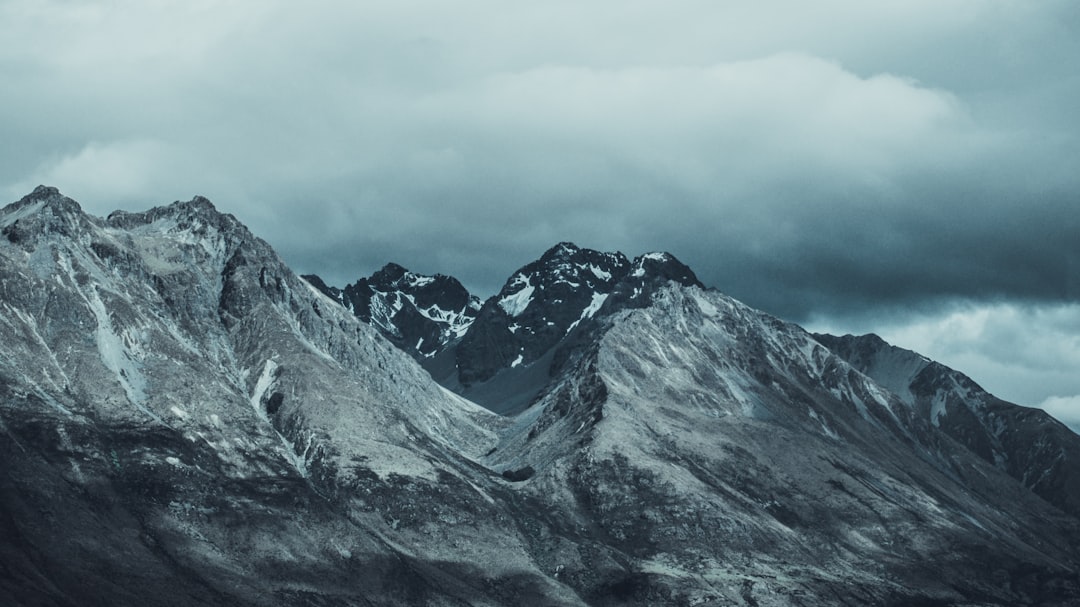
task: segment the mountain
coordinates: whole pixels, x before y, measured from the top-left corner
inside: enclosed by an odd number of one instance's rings
[[[456,279],[443,275],[428,276],[415,274],[396,264],[390,263],[377,272],[341,289],[329,286],[316,275],[304,275],[304,279],[328,296],[342,304],[362,320],[377,328],[396,345],[412,355],[421,359],[431,358],[444,349],[448,343],[461,337],[476,318],[481,303]]]
[[[994,397],[965,375],[914,352],[890,345],[875,334],[840,337],[816,333],[815,339],[896,395],[922,417],[980,457],[1018,480],[1027,488],[1067,512],[1080,517],[1080,437],[1042,410],[1015,405]]]
[[[651,253],[629,260],[621,253],[600,252],[565,242],[555,245],[535,261],[514,272],[499,292],[481,305],[455,280],[446,276],[419,277],[392,263],[375,275],[341,291],[325,285],[317,276],[304,277],[319,289],[338,300],[407,351],[422,353],[422,365],[443,385],[502,415],[523,411],[550,380],[571,348],[586,340],[595,317],[626,308],[648,306],[653,292],[668,282],[703,287],[691,270],[668,253]],[[413,285],[441,285],[430,289],[441,296],[428,298],[418,307]],[[430,304],[438,312],[416,311]]]
[[[431,358],[474,361],[461,392],[495,386],[526,406],[502,416],[436,383],[417,361],[342,303],[293,274],[267,244],[201,197],[148,211],[93,218],[54,189],[43,187],[0,211],[0,603],[12,605],[804,605],[1072,605],[1080,601],[1080,521],[950,435],[917,408],[802,330],[701,286],[686,267],[664,253],[629,259],[561,244],[510,278],[502,292],[485,302],[470,327]],[[494,337],[501,359],[459,352],[482,329]],[[400,287],[422,282],[390,267]]]
[[[702,286],[691,271],[669,254],[662,253],[639,257],[631,262],[620,253],[606,253],[580,248],[570,243],[560,243],[548,251],[538,260],[516,271],[497,294],[488,300],[481,309],[476,322],[465,334],[455,353],[459,382],[466,387],[489,380],[501,371],[535,363],[582,325],[601,313],[609,313],[617,308],[647,305],[654,289],[670,280],[686,285]]]
[[[482,604],[511,603],[520,592],[572,605],[574,594],[536,570],[521,542],[507,541],[506,516],[488,490],[499,490],[501,479],[475,462],[496,440],[503,420],[442,390],[408,357],[342,307],[309,287],[286,267],[268,245],[201,197],[143,213],[115,213],[106,219],[93,218],[52,188],[41,188],[0,212],[0,449],[0,603],[8,605],[245,605],[455,603],[461,595]],[[490,538],[469,550],[474,536]]]

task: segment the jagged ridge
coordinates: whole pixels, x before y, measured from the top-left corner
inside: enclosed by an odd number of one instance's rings
[[[864,373],[899,396],[902,401],[935,426],[985,460],[1006,472],[1049,502],[1074,515],[1080,515],[1080,437],[1042,410],[1024,407],[994,397],[965,375],[912,351],[892,346],[874,334],[835,336],[815,333],[815,338]]]

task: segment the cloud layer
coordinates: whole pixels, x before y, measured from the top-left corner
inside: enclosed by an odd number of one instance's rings
[[[490,0],[383,2],[112,1],[10,0],[0,5],[0,75],[10,93],[0,97],[0,192],[13,201],[41,182],[57,186],[98,215],[206,195],[271,242],[296,267],[342,285],[392,260],[419,271],[452,273],[483,294],[558,240],[632,253],[668,249],[692,266],[706,283],[791,320],[827,319],[839,327],[904,316],[915,330],[928,314],[943,322],[965,301],[968,316],[1003,303],[1033,309],[1067,307],[1080,296],[1080,116],[1074,110],[1080,94],[1080,5],[1070,0],[1028,3],[993,0],[855,2],[560,1],[524,6]],[[1074,384],[1029,398],[1079,394]],[[1021,373],[1034,358],[1002,364]]]

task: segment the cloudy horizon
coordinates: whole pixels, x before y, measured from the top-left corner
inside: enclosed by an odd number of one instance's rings
[[[560,240],[633,255],[668,250],[694,269],[703,282],[763,310],[819,331],[873,333],[957,368],[1003,399],[1045,409],[1080,430],[1080,117],[1074,109],[1080,94],[1080,6],[1070,0],[1024,3],[1004,0],[767,2],[555,2],[532,6],[477,0],[460,3],[390,2],[82,2],[11,0],[0,4],[0,74],[4,81],[0,187],[6,205],[42,184],[55,186],[94,214],[143,209],[203,194],[272,244],[295,269],[343,286],[392,261],[419,272],[453,274],[481,296],[495,292],[510,273]]]

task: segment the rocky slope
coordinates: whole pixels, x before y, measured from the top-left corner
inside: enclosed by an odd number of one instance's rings
[[[353,315],[294,276],[266,244],[201,198],[138,214],[117,213],[104,220],[85,215],[73,201],[44,187],[0,213],[0,387],[2,566],[0,601],[6,604],[189,605],[396,604],[404,599],[446,604],[508,602],[521,587],[557,602],[574,603],[574,594],[535,569],[522,543],[506,538],[506,520],[485,487],[502,481],[474,461],[496,443],[502,420],[444,391],[407,357]],[[473,535],[504,540],[473,545]]]
[[[903,400],[799,329],[702,287],[668,256],[591,259],[565,245],[541,265],[568,268],[568,283],[592,275],[585,297],[555,317],[558,282],[526,271],[486,305],[496,322],[527,322],[541,336],[550,321],[558,340],[494,360],[486,386],[524,368],[544,369],[528,407],[513,416],[499,416],[438,386],[420,366],[347,308],[293,275],[266,244],[201,198],[141,213],[92,218],[53,189],[43,188],[0,212],[0,599],[13,605],[834,605],[1071,605],[1080,599],[1078,522],[946,432]]]
[[[1025,486],[1059,508],[1080,517],[1080,437],[1042,410],[1019,406],[994,397],[965,375],[914,352],[893,346],[874,334],[859,336],[846,335],[842,337],[816,334],[815,338],[855,367],[895,394],[919,415],[979,456],[1020,481]]]

